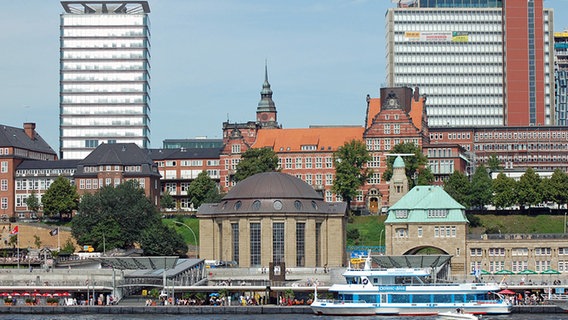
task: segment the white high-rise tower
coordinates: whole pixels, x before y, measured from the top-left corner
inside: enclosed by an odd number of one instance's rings
[[[83,159],[101,143],[134,143],[143,148],[149,147],[150,125],[150,53],[149,6],[147,1],[61,1],[64,11],[61,15],[60,56],[60,158],[65,159]]]

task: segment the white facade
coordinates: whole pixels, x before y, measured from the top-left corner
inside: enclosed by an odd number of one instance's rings
[[[393,8],[387,12],[387,82],[390,87],[408,86],[412,88],[419,87],[421,93],[427,96],[427,112],[429,125],[434,127],[449,126],[492,126],[504,124],[504,87],[502,14],[499,8]]]
[[[149,7],[145,1],[123,2],[61,1],[65,12],[61,14],[60,63],[60,155],[61,159],[83,159],[101,143],[135,143],[142,148],[149,148],[150,122],[150,66],[149,62],[150,54]]]

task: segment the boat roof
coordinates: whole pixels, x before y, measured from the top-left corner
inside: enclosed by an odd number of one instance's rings
[[[392,256],[382,256],[372,256],[373,262],[384,268],[437,268],[445,265],[450,262],[452,255],[414,255]]]

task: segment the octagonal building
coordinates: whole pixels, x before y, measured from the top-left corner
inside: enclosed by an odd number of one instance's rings
[[[197,216],[200,220],[200,258],[211,260],[234,261],[241,267],[267,267],[271,262],[278,263],[285,262],[286,267],[327,267],[344,266],[346,261],[345,251],[346,239],[346,206],[345,202],[335,203],[328,203],[309,185],[294,176],[277,172],[268,172],[254,175],[240,182],[217,204],[203,204],[198,210]]]

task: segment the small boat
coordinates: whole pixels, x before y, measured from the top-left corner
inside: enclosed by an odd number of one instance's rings
[[[442,312],[438,313],[438,319],[454,320],[458,319],[469,320],[478,320],[479,318],[475,315],[468,313],[463,313],[463,311],[459,311],[457,312]]]
[[[333,284],[328,291],[336,295],[336,299],[317,299],[317,289],[311,308],[315,314],[336,316],[359,315],[432,316],[454,316],[446,319],[479,319],[473,314],[510,314],[512,307],[509,302],[496,292],[500,290],[499,285],[483,283],[461,283],[439,282],[431,275],[434,271],[431,267],[425,268],[372,268],[370,254],[364,259],[364,268],[354,268],[350,265],[343,275],[347,282],[343,284]],[[455,313],[455,309],[460,309],[462,314]]]

